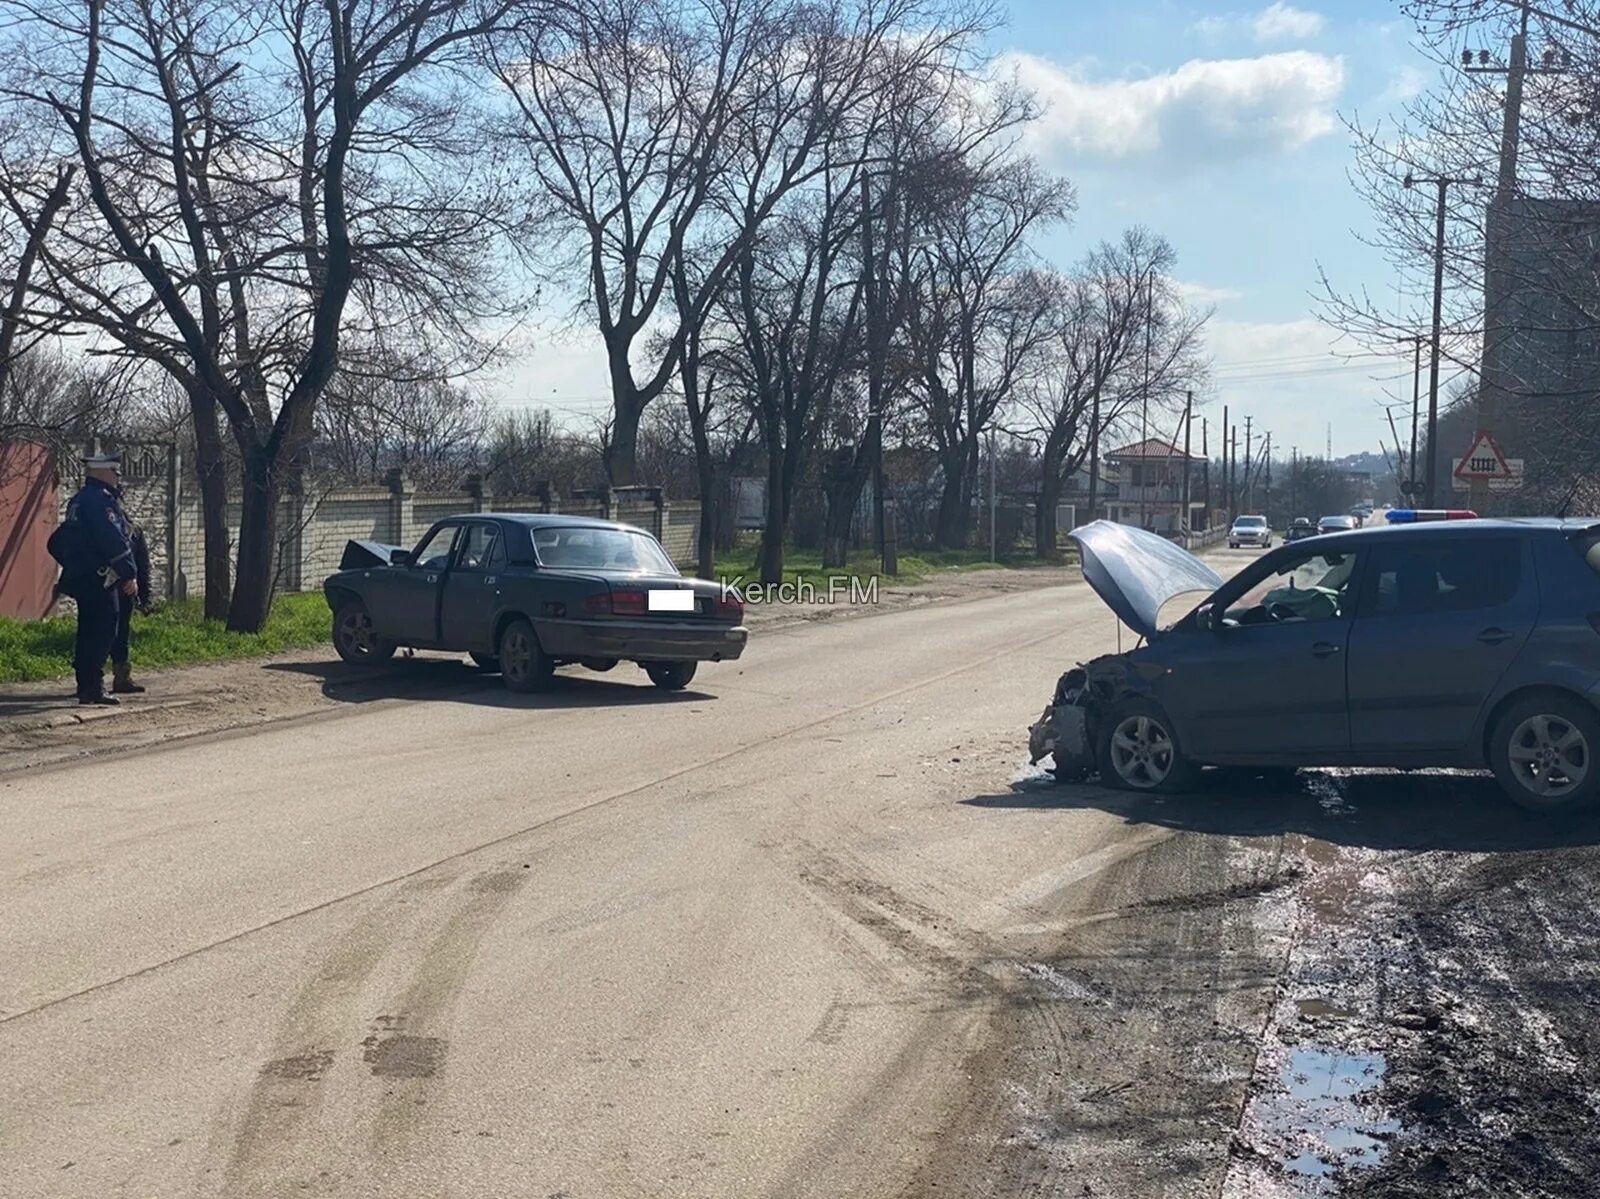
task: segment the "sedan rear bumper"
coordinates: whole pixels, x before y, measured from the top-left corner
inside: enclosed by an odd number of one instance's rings
[[[547,619],[535,624],[542,650],[551,657],[563,659],[597,658],[636,661],[670,660],[687,661],[729,661],[739,659],[749,636],[747,628],[700,622],[651,620],[636,621]]]

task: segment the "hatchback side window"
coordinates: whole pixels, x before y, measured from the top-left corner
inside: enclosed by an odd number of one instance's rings
[[[1363,615],[1409,615],[1460,612],[1498,607],[1511,601],[1520,586],[1522,571],[1521,545],[1514,537],[1447,541],[1392,542],[1373,551],[1373,564],[1362,605]]]
[[[1226,626],[1309,621],[1350,617],[1353,607],[1356,555],[1346,552],[1309,553],[1284,560],[1274,571],[1258,578],[1227,605],[1222,622]]]

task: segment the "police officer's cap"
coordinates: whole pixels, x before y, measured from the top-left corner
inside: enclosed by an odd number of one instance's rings
[[[82,460],[85,468],[90,470],[113,469],[119,469],[121,465],[121,459],[120,455],[111,454],[87,455]]]

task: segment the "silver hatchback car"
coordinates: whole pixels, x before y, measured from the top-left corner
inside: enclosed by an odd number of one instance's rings
[[[1248,545],[1263,548],[1270,548],[1272,544],[1272,530],[1266,517],[1262,515],[1242,515],[1235,520],[1229,531],[1228,542],[1230,549]]]

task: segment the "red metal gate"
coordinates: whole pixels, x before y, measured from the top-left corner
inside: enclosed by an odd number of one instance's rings
[[[13,442],[0,445],[0,616],[34,620],[48,614],[53,602],[52,590],[58,571],[45,546],[57,524],[59,511],[55,467],[48,447],[30,442]]]

